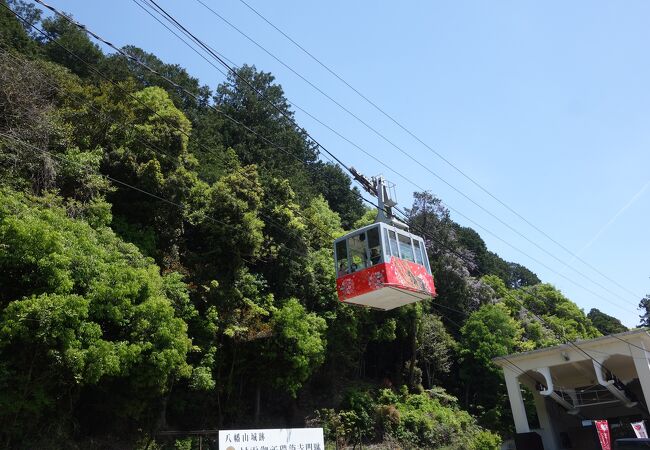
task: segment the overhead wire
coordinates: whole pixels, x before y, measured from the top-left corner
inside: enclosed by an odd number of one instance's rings
[[[255,87],[247,78],[243,76],[229,65],[219,54],[197,37],[165,10],[161,7],[153,0],[141,0],[145,3],[152,5],[154,9],[159,11],[172,23],[176,26],[227,69],[236,78],[240,80],[252,90],[261,98],[265,101],[283,117],[308,136],[310,140],[316,144],[318,148],[322,149],[340,165],[350,172],[350,167],[348,166],[310,134],[296,123],[295,119],[286,111],[281,108],[271,100],[260,90]],[[45,3],[41,0],[34,0],[42,4]]]
[[[232,67],[224,62],[222,55],[216,55],[217,52],[198,38],[153,0],[143,0],[154,10],[164,17],[173,25],[210,54],[232,74],[239,78],[263,99],[287,118],[297,127],[301,129],[292,117],[287,116],[285,112],[269,101],[263,93],[253,86]],[[610,302],[611,300],[558,272],[538,259],[521,250],[454,208],[448,207],[454,212],[480,228],[508,246],[555,274],[604,301]],[[328,128],[357,148],[418,188],[424,191],[422,187],[413,182],[411,178],[404,176],[370,153],[332,129]],[[618,296],[607,287],[587,276],[538,245],[533,243],[547,254],[578,274],[613,295]],[[347,170],[351,171],[349,167],[336,157],[307,132],[306,133],[309,138]],[[288,100],[288,103],[306,113],[306,111]],[[311,114],[307,113],[311,117],[323,124]],[[624,310],[626,308],[614,305]]]
[[[110,45],[114,48],[115,48],[112,44],[108,43],[109,42],[104,40],[100,38],[99,39],[101,40],[109,45]],[[147,67],[149,66],[143,65],[147,68],[157,74],[157,72],[153,71],[154,70]],[[139,62],[138,60],[132,57],[131,58],[131,59],[137,62]],[[85,27],[81,26],[81,28],[85,30]],[[160,75],[158,75],[162,77],[162,78],[166,78],[164,76]],[[41,3],[43,3],[38,0],[40,4]],[[115,49],[118,50],[119,52],[119,49]],[[63,16],[66,17],[68,16]],[[173,83],[172,81],[171,83]]]
[[[42,149],[30,143],[11,135],[0,131],[0,137],[11,140],[30,149],[47,155],[60,161],[76,165],[88,171],[91,168],[89,168],[78,161],[71,160],[63,155],[57,154],[44,149]],[[185,211],[186,207],[180,203],[168,199],[111,176],[102,173],[101,176],[111,181],[124,187],[135,191],[180,209]],[[229,224],[221,220],[215,218],[209,215],[204,215],[205,218],[210,221],[226,227],[234,227],[235,225]],[[252,265],[254,265],[254,263],[247,259],[242,257],[243,260]]]
[[[640,296],[608,276],[575,253],[541,229],[494,194],[443,155],[430,146],[393,116],[387,112],[376,103],[361,92],[331,68],[314,55],[294,39],[273,23],[266,17],[244,0],[238,0],[256,15],[283,36],[295,46],[328,72],[345,85],[366,102],[434,154],[457,172],[516,216],[567,253],[581,262],[595,272],[636,298],[641,298]]]
[[[140,139],[137,133],[132,136],[144,146],[154,151],[155,154],[164,158],[170,158],[173,156],[149,142]],[[257,213],[262,217],[272,226],[285,233],[288,231],[286,227],[276,222],[269,216],[260,211]],[[301,257],[309,256],[307,252],[301,252],[280,242],[272,242],[280,248],[284,249]],[[143,193],[141,189],[130,185],[118,179],[102,174],[106,178],[119,184],[129,188],[141,191]],[[91,104],[86,105],[98,114],[99,117],[107,117],[104,113]],[[222,221],[216,221],[220,224],[234,229],[234,225],[229,225]],[[57,159],[62,159],[68,162],[74,163],[74,162],[58,154]],[[43,79],[43,82],[47,84],[51,87],[56,88],[57,86]],[[164,201],[175,206],[179,205],[161,198],[155,197],[160,200]],[[4,50],[4,54],[17,61],[15,57]],[[294,232],[290,233],[299,239],[303,238]],[[112,124],[124,129],[125,127],[112,122]],[[53,155],[49,152],[43,150],[43,152]],[[156,195],[147,193],[147,195],[154,196]],[[247,260],[246,260],[250,264],[255,264]],[[4,47],[0,43],[0,48]],[[6,138],[11,135],[5,135]],[[216,219],[212,218],[214,223]]]
[[[57,10],[50,6],[45,4],[40,0],[35,0],[39,3],[42,4],[58,14],[62,15]],[[575,343],[570,343],[573,345],[592,359],[590,356]],[[113,45],[102,39],[98,37],[101,41],[106,43],[112,47],[115,48]],[[86,30],[86,28],[85,27],[74,22],[71,22],[76,24],[74,25],[80,26],[81,29]],[[128,56],[129,58],[137,62],[139,61],[131,56]],[[167,200],[168,203],[173,204],[175,204],[174,203]],[[88,32],[92,35],[94,36],[95,35],[91,32],[87,31]],[[154,74],[155,72],[157,75],[157,72],[156,72],[149,68],[149,70],[152,70]],[[119,182],[117,183],[124,184],[124,183],[120,181],[116,181]],[[134,188],[137,190],[143,191],[138,188]],[[553,332],[552,327],[549,331]],[[158,75],[164,78],[166,78],[164,76],[160,75]],[[161,198],[159,198],[164,201],[166,200]],[[68,17],[66,16],[62,16],[66,18]],[[10,138],[12,137],[10,136],[6,136]],[[154,195],[155,197],[155,194],[151,194]],[[70,20],[69,17],[68,20]]]
[[[52,41],[72,56],[76,58],[87,66],[92,71],[108,82],[120,89],[130,97],[142,105],[154,114],[164,120],[167,119],[158,112],[147,105],[140,99],[122,88],[116,83],[80,57],[72,52],[66,47],[56,41]],[[293,156],[300,162],[307,166],[307,162],[288,152],[284,149],[230,116],[221,110],[216,111],[230,120],[244,128],[256,136],[263,139],[270,145]],[[287,233],[287,229],[262,212],[259,212],[260,216],[264,217],[268,223],[282,231]],[[296,214],[318,229],[320,229],[320,225],[313,222],[299,211],[301,210],[295,210]],[[190,139],[190,134],[176,125],[168,122],[166,123]],[[211,154],[223,160],[223,156],[204,146],[202,148]],[[42,34],[45,38],[49,38],[41,29],[31,24],[27,23],[36,31]],[[307,255],[306,252],[300,253],[290,247],[282,245],[286,249],[296,253],[303,257]],[[163,77],[168,82],[175,86],[181,87],[167,78],[154,71],[156,75]],[[143,141],[135,134],[137,140],[152,149],[152,144]],[[183,88],[184,93],[192,96],[198,101],[196,95]],[[171,157],[159,148],[155,148],[160,152],[162,157]],[[303,238],[295,232],[291,233],[300,240]],[[22,20],[22,18],[16,14],[17,17]],[[362,197],[364,201],[369,201]],[[3,6],[0,2],[0,6]]]
[[[183,205],[169,200],[125,182],[114,177],[104,175],[108,180],[156,199],[159,200],[183,210],[186,208]],[[0,132],[0,136],[10,139],[23,145],[33,150],[41,152],[43,154],[47,154],[54,158],[81,166],[81,163],[70,160],[62,155],[58,155],[43,149],[41,149],[31,144],[21,140],[13,136],[4,134]],[[210,216],[206,215],[207,219],[225,226],[230,225]],[[252,265],[255,264],[243,257],[241,259]],[[40,31],[37,27],[33,27],[38,31]],[[522,373],[525,373],[520,369],[518,370]],[[90,168],[84,167],[87,171]],[[362,200],[369,201],[361,197]]]
[[[203,0],[194,0],[259,48],[310,86],[389,144],[425,170],[487,214],[528,242],[557,261],[587,278],[588,277],[529,238],[510,224],[493,213],[435,172],[415,158],[380,132],[321,89],[262,45],[208,5]],[[482,189],[492,197],[530,225],[533,224],[508,206],[443,157],[413,134],[411,135],[460,173]],[[551,239],[554,243],[560,244],[534,225],[535,229]],[[637,299],[641,297],[623,287],[625,291]],[[584,261],[569,250],[571,255],[582,262]],[[154,4],[156,0],[147,0]],[[410,133],[407,129],[403,128],[406,132]],[[395,121],[400,127],[399,123]]]
[[[576,342],[569,340],[564,338],[563,344],[573,347],[586,356],[590,360],[606,371],[615,376],[615,372],[610,369],[602,362],[592,356],[583,348],[579,346]],[[547,330],[559,337],[547,321],[535,313],[526,308],[521,300],[515,299],[510,299],[516,301],[523,312],[530,314],[539,322],[545,326]],[[511,366],[517,368],[521,375],[525,375],[536,383],[540,382],[530,374],[530,370],[525,370],[519,366],[507,355],[499,356],[499,358],[505,361]],[[433,307],[440,307],[457,312],[467,317],[470,315],[467,311],[463,311],[456,308],[446,306],[439,303],[432,302],[429,304]],[[641,347],[633,344],[615,335],[610,336],[618,339],[627,344],[646,350]],[[640,407],[636,406],[643,412],[650,412],[644,403],[639,402]],[[591,349],[589,351],[609,356],[615,356],[615,354],[601,351],[595,351]],[[443,315],[443,319],[450,321],[461,331],[459,325],[447,317]],[[419,299],[421,298],[411,293],[399,291],[415,298]],[[640,358],[636,358],[630,354],[630,357],[634,360]],[[648,358],[643,359],[648,363]],[[396,290],[393,286],[391,289]]]
[[[605,301],[610,301],[610,299],[604,297],[592,290],[588,289],[554,270],[537,259],[522,251],[492,232],[453,208],[448,208],[472,223],[482,229],[502,242],[550,271]],[[294,103],[290,101],[288,103],[305,113],[338,135],[386,167],[395,173],[395,170],[352,142]],[[584,278],[616,296],[618,295],[612,291],[607,287],[587,276],[570,265],[549,252],[535,243],[532,243],[558,261]],[[149,3],[155,4],[155,9],[161,14],[165,14],[167,18],[175,23],[177,27],[185,33],[189,33],[186,28],[181,25],[152,0],[148,0]],[[204,48],[209,48],[213,51],[213,49],[190,33],[191,38]],[[398,173],[398,175],[417,187],[422,190],[425,190],[419,186],[410,179]],[[225,65],[229,71],[233,71],[233,74],[238,75],[232,68]],[[319,146],[324,149],[323,145]],[[256,91],[261,95],[260,91]],[[311,140],[314,137],[310,136]]]
[[[580,348],[575,344],[572,345],[576,345],[577,348]],[[139,60],[135,59],[136,62],[139,62],[137,61]],[[580,350],[584,352],[584,350],[580,349]],[[587,354],[587,356],[591,357],[590,356],[590,355]],[[40,2],[39,3],[41,2],[38,0],[36,0]],[[153,69],[148,69],[151,70]],[[83,29],[85,29],[84,27]],[[112,45],[112,44],[111,43],[111,45]],[[133,58],[132,57],[132,59],[133,59]],[[146,67],[146,66],[145,65],[145,67]],[[586,352],[585,353],[586,355]],[[592,357],[592,359],[593,359],[593,358]],[[594,359],[594,361],[595,361],[595,360]]]

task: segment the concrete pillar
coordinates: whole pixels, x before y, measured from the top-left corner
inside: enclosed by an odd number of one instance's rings
[[[645,349],[645,344],[640,340],[629,346],[630,350],[641,387],[643,392],[645,403],[650,406],[650,363],[648,360],[648,353]]]
[[[521,387],[518,380],[518,375],[509,368],[504,367],[503,370],[510,404],[513,416],[516,433],[525,433],[530,432],[529,424],[527,419],[525,407],[521,391]]]
[[[559,437],[548,407],[551,406],[547,404],[547,397],[541,395],[537,392],[533,393],[536,410],[538,416],[544,448],[546,450],[556,450],[560,448],[559,443]]]

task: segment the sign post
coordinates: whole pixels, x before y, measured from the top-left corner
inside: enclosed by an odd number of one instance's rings
[[[325,450],[323,432],[323,428],[296,428],[294,429],[260,429],[238,430],[219,430],[219,450]]]

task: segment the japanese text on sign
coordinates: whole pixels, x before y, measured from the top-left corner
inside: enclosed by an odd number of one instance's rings
[[[322,428],[296,428],[294,429],[275,429],[253,430],[219,430],[219,450],[325,450],[324,441]]]

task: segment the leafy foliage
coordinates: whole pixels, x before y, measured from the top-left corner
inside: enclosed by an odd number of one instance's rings
[[[596,329],[604,335],[608,335],[628,331],[628,328],[623,325],[620,320],[612,316],[606,314],[596,308],[592,308],[587,315]]]
[[[167,286],[152,261],[142,257],[134,246],[122,242],[108,229],[95,230],[84,222],[68,219],[62,207],[46,207],[22,195],[5,191],[0,193],[0,283],[3,287],[0,302],[3,308],[0,331],[1,375],[0,384],[20,387],[4,391],[0,412],[4,422],[15,425],[2,431],[10,438],[25,433],[27,424],[36,429],[46,417],[67,418],[67,402],[73,402],[89,386],[106,401],[97,412],[104,415],[142,418],[155,404],[155,399],[169,389],[170,381],[190,375],[186,358],[190,345],[185,322],[178,317],[166,293],[183,296],[183,285]]]
[[[638,308],[644,313],[640,317],[640,326],[650,326],[650,295],[646,295],[643,299],[641,299]]]
[[[503,379],[491,359],[504,354],[620,330],[620,322],[593,309],[588,315],[527,268],[490,252],[478,232],[455,223],[441,200],[429,192],[415,193],[407,217],[413,229],[424,233],[438,294],[434,300],[388,312],[356,308],[338,302],[331,242],[351,229],[374,222],[377,210],[365,208],[348,175],[339,166],[319,160],[318,147],[294,121],[293,109],[273,75],[246,64],[213,89],[202,84],[185,69],[131,45],[122,49],[183,88],[188,94],[118,54],[105,55],[81,30],[60,18],[42,18],[40,10],[21,0],[9,0],[9,6],[43,27],[47,36],[36,35],[4,8],[0,8],[0,251],[0,433],[6,448],[90,448],[105,440],[116,448],[159,448],[150,438],[160,430],[259,426],[302,426],[315,409],[330,438],[342,445],[372,442],[408,448],[495,449],[511,427]],[[188,449],[195,441],[179,438],[173,445]]]
[[[337,412],[333,410],[320,410],[316,421],[323,426],[327,437],[341,445],[359,442],[362,437],[375,433],[382,435],[384,440],[394,442],[394,447],[411,448],[497,450],[502,442],[498,436],[480,428],[470,414],[457,407],[456,399],[440,389],[432,390],[417,394],[410,394],[404,386],[398,393],[385,388],[372,396],[364,392],[353,391],[348,394],[347,407]]]

